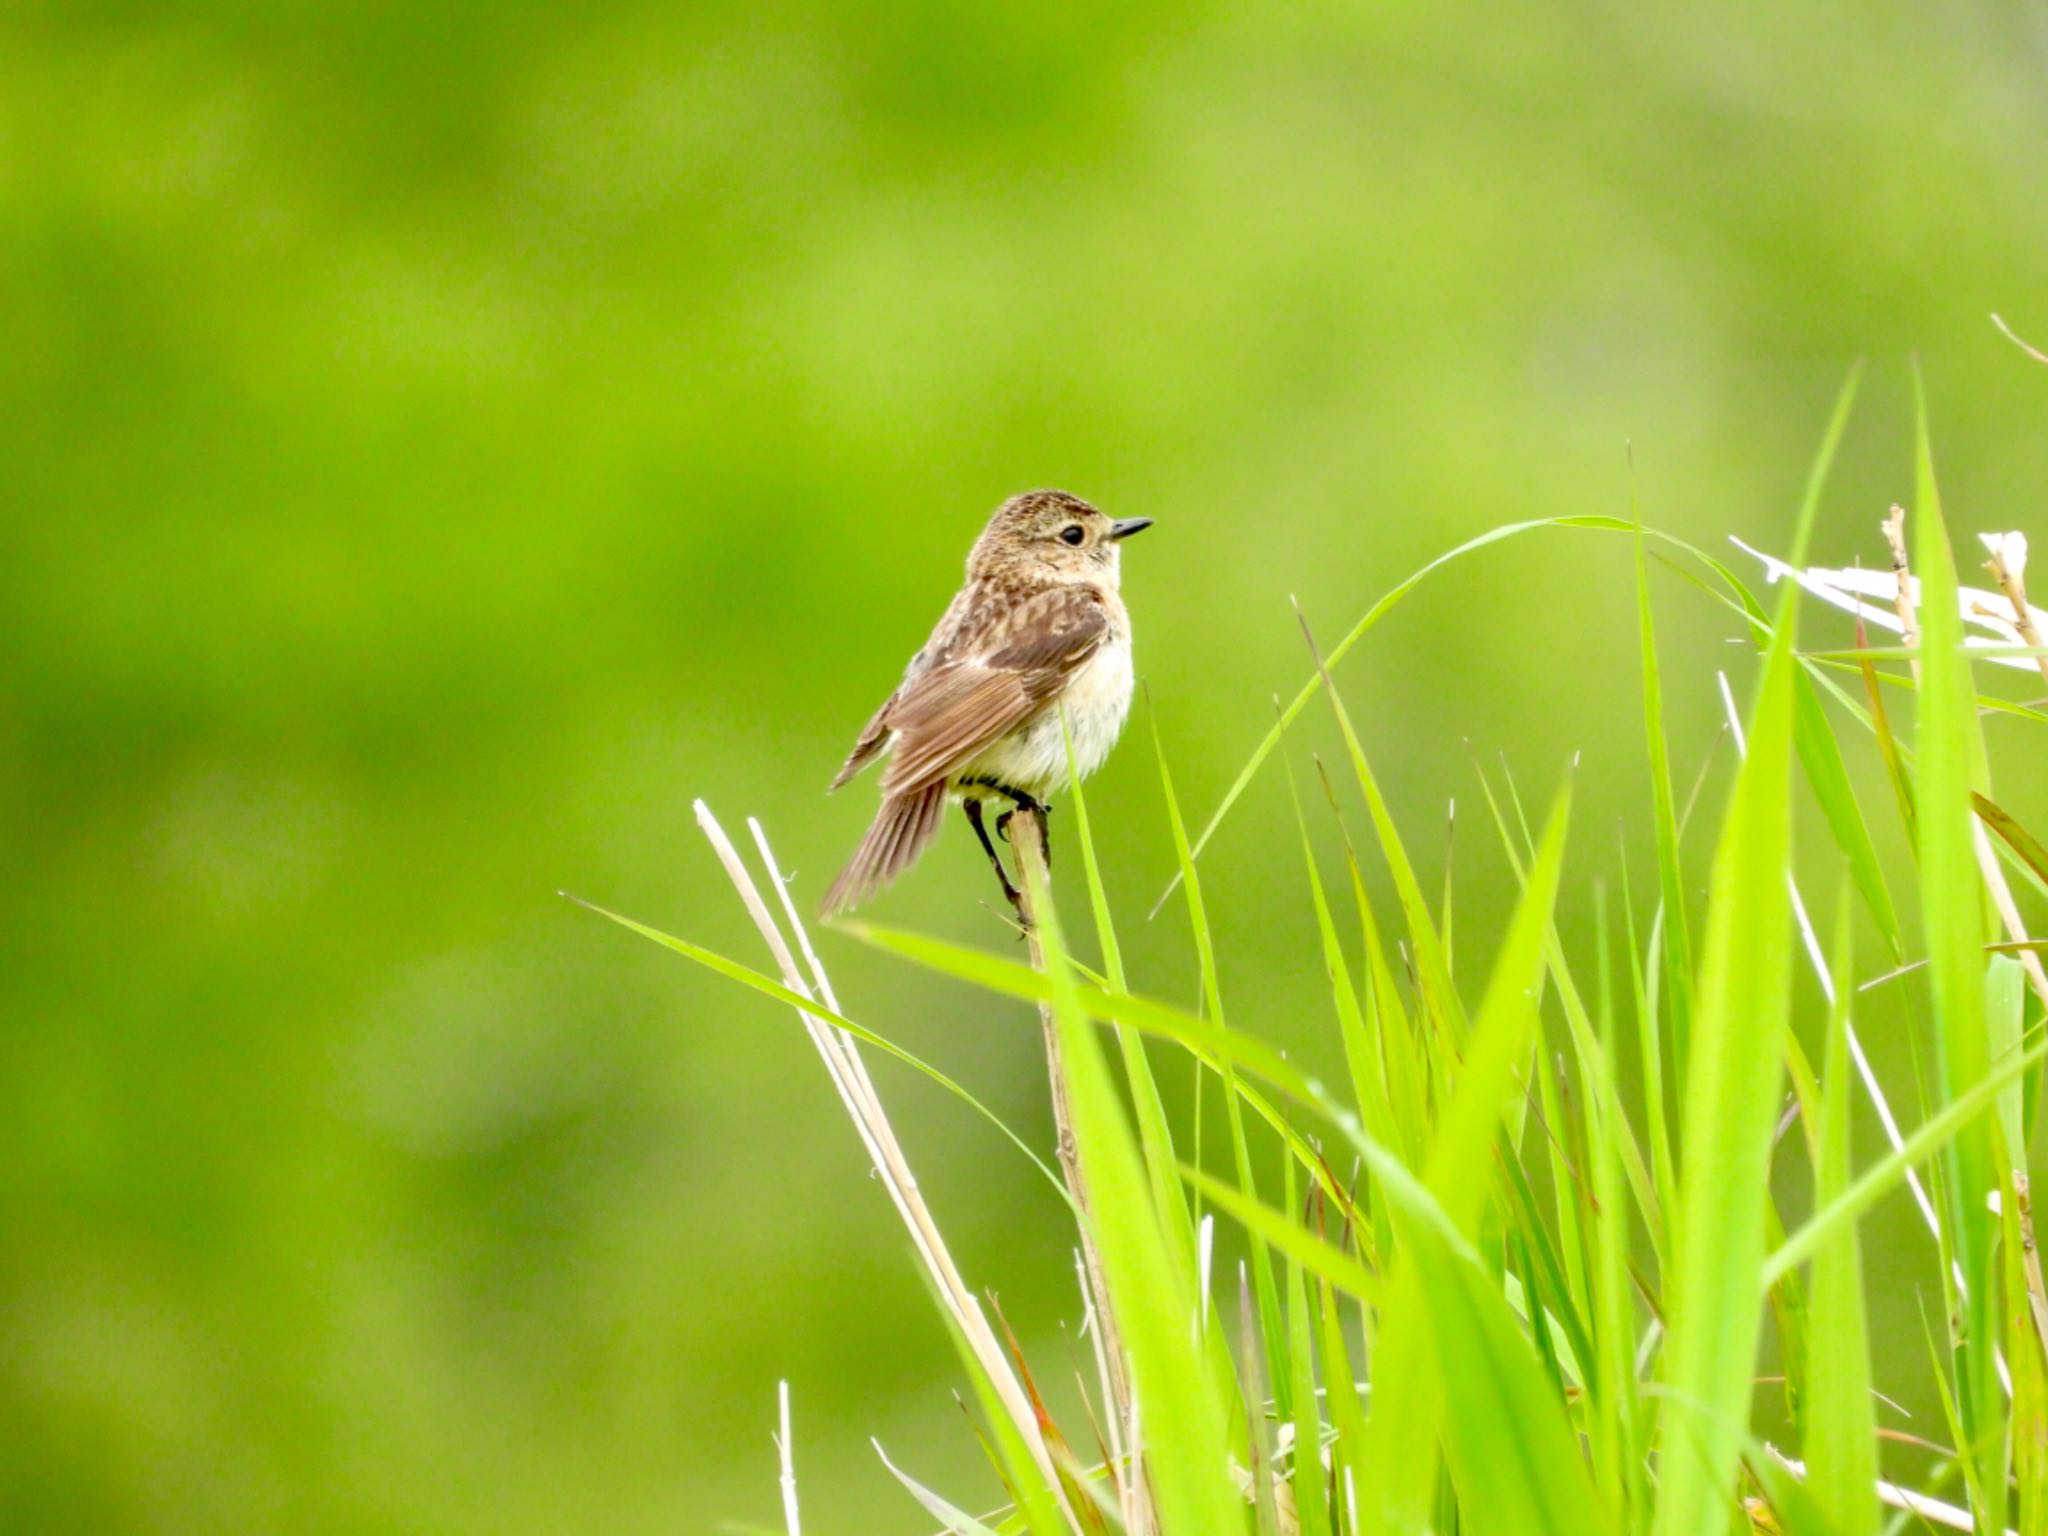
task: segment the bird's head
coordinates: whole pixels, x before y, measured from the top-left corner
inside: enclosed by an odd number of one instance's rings
[[[998,508],[970,554],[967,568],[971,577],[1009,572],[1067,582],[1094,582],[1114,587],[1119,577],[1119,546],[1122,540],[1152,525],[1149,518],[1113,520],[1095,507],[1070,493],[1051,489],[1030,491],[1010,498]]]

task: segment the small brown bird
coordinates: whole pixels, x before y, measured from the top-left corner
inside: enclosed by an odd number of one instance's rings
[[[983,800],[1000,796],[1014,808],[1038,808],[1067,775],[1067,759],[1060,718],[1063,704],[1078,772],[1086,776],[1105,760],[1127,717],[1133,687],[1130,624],[1119,594],[1119,543],[1152,524],[1146,517],[1113,521],[1085,501],[1060,490],[1037,490],[1013,497],[999,507],[969,553],[966,582],[906,669],[903,681],[868,722],[830,788],[837,789],[886,751],[881,808],[863,841],[824,899],[826,914],[853,906],[910,866],[936,835],[948,797],[957,795],[1012,904],[1019,896],[983,821]],[[1006,809],[995,824],[1002,836],[1012,813]]]

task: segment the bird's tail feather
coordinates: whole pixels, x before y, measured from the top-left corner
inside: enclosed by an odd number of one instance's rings
[[[936,834],[942,819],[947,793],[945,782],[941,782],[886,799],[856,852],[827,893],[821,909],[826,917],[854,906],[910,867]]]

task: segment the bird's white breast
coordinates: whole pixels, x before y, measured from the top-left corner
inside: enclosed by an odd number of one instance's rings
[[[1059,706],[1064,706],[1077,772],[1086,777],[1101,765],[1117,741],[1127,717],[1134,687],[1131,645],[1126,635],[1116,634],[1077,669],[1058,698],[1012,734],[990,745],[969,771],[969,775],[985,775],[1044,799],[1066,784],[1067,769]]]

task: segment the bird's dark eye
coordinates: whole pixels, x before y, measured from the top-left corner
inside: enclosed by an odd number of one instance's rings
[[[1071,546],[1079,546],[1084,540],[1086,531],[1079,525],[1069,525],[1060,532],[1059,537],[1067,544]]]

